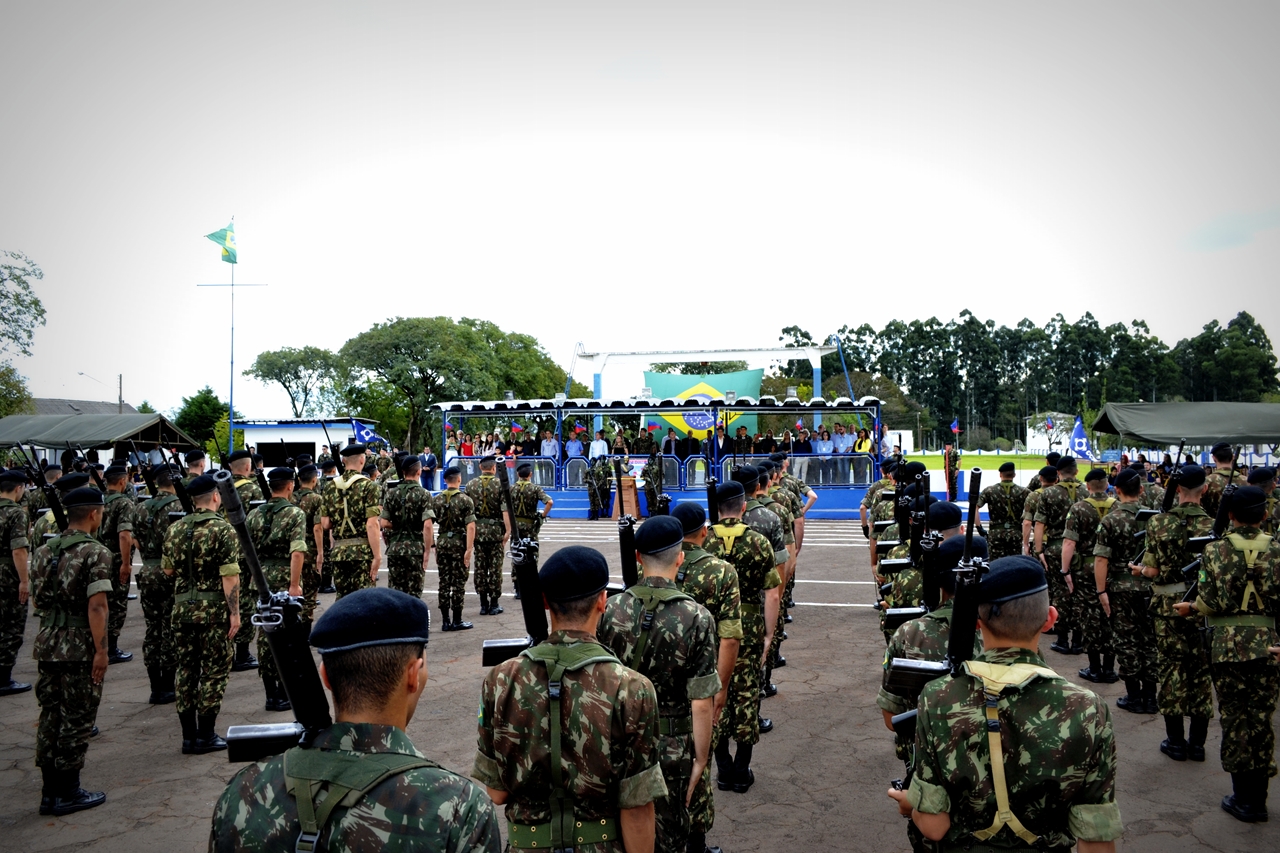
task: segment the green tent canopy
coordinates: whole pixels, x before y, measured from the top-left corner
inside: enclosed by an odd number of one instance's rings
[[[1195,402],[1191,403],[1107,403],[1091,427],[1096,432],[1121,435],[1126,438],[1156,445],[1176,445],[1185,439],[1189,446],[1210,445],[1220,441],[1235,443],[1280,443],[1280,404],[1217,402]]]
[[[160,414],[13,415],[0,419],[0,446],[11,446],[17,443],[33,444],[38,447],[63,449],[79,445],[88,448],[101,448],[132,440],[142,449],[148,449],[157,443],[169,448],[192,449],[201,446]]]

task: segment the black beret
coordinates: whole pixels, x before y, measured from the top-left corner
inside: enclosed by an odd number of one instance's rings
[[[1145,473],[1146,469],[1147,463],[1143,461],[1133,461],[1128,467],[1140,473]]]
[[[185,461],[188,466],[205,458],[205,453],[198,449],[187,452],[185,456]]]
[[[886,459],[881,466],[881,470],[883,475],[887,476],[893,473],[897,466],[897,463],[892,459]]]
[[[1215,457],[1223,456],[1230,459],[1234,454],[1234,448],[1227,442],[1217,442],[1211,449],[1211,454]]]
[[[330,458],[325,460],[324,462],[320,463],[320,468],[325,471],[335,470],[338,464]]]
[[[62,503],[64,507],[91,506],[102,506],[105,501],[103,494],[96,489],[87,487],[81,487],[70,491],[62,497]]]
[[[104,475],[108,477],[120,477],[128,475],[128,469],[125,465],[119,464],[113,464],[104,470]]]
[[[44,466],[43,470],[46,472],[51,471],[63,471],[62,465],[55,463]]]
[[[100,463],[93,463],[91,467],[100,472],[105,470],[105,466]]]
[[[899,472],[899,480],[906,482],[914,481],[916,476],[925,474],[928,468],[923,462],[913,461],[905,464]]]
[[[999,468],[999,473],[1014,473],[1016,470],[1016,465],[1012,462],[1004,462]]]
[[[319,470],[315,464],[306,464],[298,468],[297,475],[300,480],[309,479],[314,476],[318,475]]]
[[[308,453],[300,453],[295,458],[295,463],[300,466],[314,462],[314,457]]]
[[[1039,470],[1039,476],[1041,480],[1056,481],[1058,478],[1058,469],[1052,465],[1048,465]]]
[[[787,458],[787,454],[784,452],[775,452],[770,455],[769,460],[774,463],[783,463]]]
[[[286,467],[278,467],[272,469],[267,475],[267,480],[272,483],[279,482],[290,481],[295,478],[295,472],[292,468]]]
[[[344,595],[327,608],[312,628],[309,643],[323,655],[373,646],[428,643],[431,610],[422,599],[393,589],[372,587]]]
[[[340,449],[340,455],[343,457],[353,456],[358,454],[365,453],[367,449],[366,445],[359,443],[352,443]]]
[[[152,467],[152,473],[153,477],[166,481],[170,481],[175,478],[181,476],[181,469],[176,466],[165,464]]]
[[[937,560],[935,567],[938,574],[937,583],[949,594],[955,594],[955,577],[954,570],[962,560],[964,549],[964,536],[953,536],[939,544],[937,551]],[[972,540],[971,554],[973,558],[985,561],[988,555],[988,548],[985,538],[975,535]]]
[[[1136,471],[1130,468],[1126,468],[1119,471],[1115,478],[1114,484],[1117,488],[1121,488],[1134,481],[1140,479],[1140,474]]]
[[[233,451],[227,458],[227,462],[232,463],[246,459],[252,459],[253,455],[251,452],[245,449]]]
[[[1055,464],[1055,467],[1060,471],[1074,469],[1077,467],[1076,459],[1070,455],[1060,457]]]
[[[1098,480],[1106,480],[1108,477],[1107,472],[1103,469],[1099,468],[1095,468],[1087,472],[1084,478],[1085,482],[1090,482]]]
[[[368,461],[362,470],[362,472],[365,476],[372,477],[377,475],[378,470],[375,463],[371,461]]]
[[[706,525],[707,517],[706,512],[700,504],[690,501],[678,503],[671,511],[671,516],[681,523],[684,535],[691,535]]]
[[[21,470],[9,469],[0,473],[0,483],[7,489],[11,489],[17,485],[28,483],[28,478],[25,472]]]
[[[254,462],[262,462],[263,458],[260,454],[256,453],[252,453],[252,458]]]
[[[443,473],[443,478],[447,480],[462,476],[461,475],[461,469],[456,466],[448,466]]]
[[[1183,488],[1194,489],[1204,484],[1207,476],[1204,468],[1196,464],[1185,464],[1180,469],[1178,484]]]
[[[946,501],[939,501],[929,506],[928,511],[928,525],[931,530],[947,530],[960,526],[962,519],[962,513],[960,507],[953,503]]]
[[[1016,555],[997,559],[991,563],[989,572],[982,578],[977,591],[977,600],[979,604],[998,604],[1037,593],[1049,589],[1044,568],[1038,560],[1026,555]]]
[[[213,491],[218,486],[212,474],[205,473],[195,478],[189,483],[184,488],[189,495],[194,497],[204,495]]]
[[[496,456],[493,454],[488,454],[480,459],[479,462],[482,465],[491,465],[496,464]]]
[[[518,476],[523,476],[531,474],[533,470],[532,464],[526,462],[524,463],[520,463],[516,468],[516,472]]]
[[[550,602],[563,602],[590,596],[600,592],[607,586],[609,579],[607,561],[599,551],[583,546],[569,546],[556,551],[539,570],[539,581],[544,597]]]
[[[721,505],[741,498],[745,496],[745,490],[741,483],[734,481],[719,484],[716,489],[716,497],[717,503]]]
[[[1045,458],[1048,464],[1056,466],[1056,463],[1061,459],[1061,455],[1055,451],[1046,454]]]
[[[421,468],[421,461],[416,454],[406,454],[397,460],[397,464],[402,471],[414,468]]]
[[[67,492],[84,486],[88,484],[90,480],[90,475],[82,472],[75,472],[63,476],[56,480],[53,485],[61,492]]]
[[[650,518],[641,525],[635,535],[636,550],[641,554],[650,555],[661,553],[681,544],[684,536],[683,524],[678,520],[668,515],[658,515]]]
[[[1248,484],[1253,485],[1264,485],[1273,482],[1276,477],[1276,468],[1255,468],[1249,475],[1247,479]]]
[[[1244,486],[1237,488],[1231,497],[1229,509],[1231,513],[1236,514],[1238,518],[1240,513],[1265,507],[1267,498],[1265,492],[1257,486]]]
[[[750,484],[754,485],[759,479],[759,469],[753,465],[744,465],[733,471],[732,480],[741,484]]]

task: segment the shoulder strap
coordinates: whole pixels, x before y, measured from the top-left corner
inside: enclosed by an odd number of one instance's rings
[[[56,537],[48,543],[54,566],[58,564],[63,553],[68,549],[84,542],[94,542],[98,540],[81,531],[70,531]]]
[[[317,849],[319,838],[334,810],[340,806],[348,808],[357,804],[364,795],[387,779],[416,768],[441,766],[426,758],[398,753],[375,753],[352,755],[295,747],[284,753],[283,768],[288,792],[296,799],[301,830],[295,846],[296,853],[312,853]],[[317,806],[316,796],[325,788],[329,793]]]
[[[1266,534],[1260,534],[1252,539],[1248,539],[1238,533],[1230,533],[1225,537],[1236,550],[1242,552],[1248,569],[1253,569],[1257,556],[1269,548],[1272,537]],[[1256,600],[1259,611],[1266,611],[1262,599],[1256,588],[1253,576],[1247,581],[1240,607],[1241,611],[1248,612],[1251,597]]]
[[[1110,509],[1116,502],[1115,497],[1109,497],[1105,499],[1085,498],[1085,501],[1094,507],[1099,514],[1100,518],[1105,518]]]
[[[747,531],[747,526],[740,521],[736,524],[732,525],[717,524],[712,526],[717,535],[724,543],[726,553],[730,553],[737,539]]]
[[[677,583],[683,583],[687,577],[689,570],[702,561],[712,556],[709,553],[701,548],[694,548],[685,552],[685,559],[677,572],[676,579]]]
[[[639,671],[645,649],[646,649],[656,611],[668,601],[683,600],[693,600],[690,596],[676,589],[666,588],[657,588],[641,585],[636,585],[629,589],[629,593],[641,601],[644,607],[639,637],[628,664],[629,668]]]

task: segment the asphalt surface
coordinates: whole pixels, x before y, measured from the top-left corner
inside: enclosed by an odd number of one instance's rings
[[[756,785],[746,794],[716,792],[716,823],[709,840],[727,851],[908,851],[904,823],[884,791],[902,771],[874,700],[884,648],[873,608],[874,596],[865,543],[855,522],[810,520],[797,577],[795,619],[782,650],[789,664],[773,674],[781,692],[762,704],[777,729],[763,737],[755,753]],[[82,783],[108,793],[105,806],[63,818],[39,817],[40,776],[34,764],[34,740],[38,709],[33,692],[0,699],[0,850],[188,851],[206,849],[213,803],[237,768],[222,754],[186,757],[180,753],[181,734],[174,707],[147,705],[149,690],[141,653],[143,617],[138,602],[131,602],[121,646],[136,653],[134,661],[109,667],[98,723],[103,733],[91,741]],[[1118,849],[1136,851],[1261,851],[1280,849],[1280,822],[1245,826],[1222,812],[1218,803],[1231,784],[1217,761],[1219,727],[1211,725],[1208,762],[1175,763],[1157,752],[1164,728],[1160,717],[1133,715],[1113,708],[1121,684],[1095,687],[1111,700],[1119,754],[1118,797],[1127,832]],[[480,650],[483,639],[524,635],[518,607],[508,596],[504,615],[478,617],[478,599],[469,593],[466,615],[477,627],[467,632],[434,635],[427,649],[429,685],[408,733],[424,754],[465,775],[471,768],[475,745],[475,710],[481,678]],[[544,555],[568,544],[587,544],[603,551],[620,581],[620,566],[613,522],[550,521],[541,534]],[[284,721],[289,715],[265,712],[257,673],[233,673],[218,725]],[[29,654],[37,625],[30,619],[14,678],[35,682],[36,666]],[[1085,660],[1051,653],[1043,642],[1049,665],[1073,681]],[[435,571],[427,576],[427,600],[435,605]],[[1280,797],[1272,793],[1271,807],[1280,811]]]

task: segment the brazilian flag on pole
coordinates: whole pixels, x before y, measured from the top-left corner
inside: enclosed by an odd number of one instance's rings
[[[234,231],[234,220],[226,228],[207,235],[206,238],[218,244],[222,249],[222,261],[233,264],[237,263],[237,252]]]

